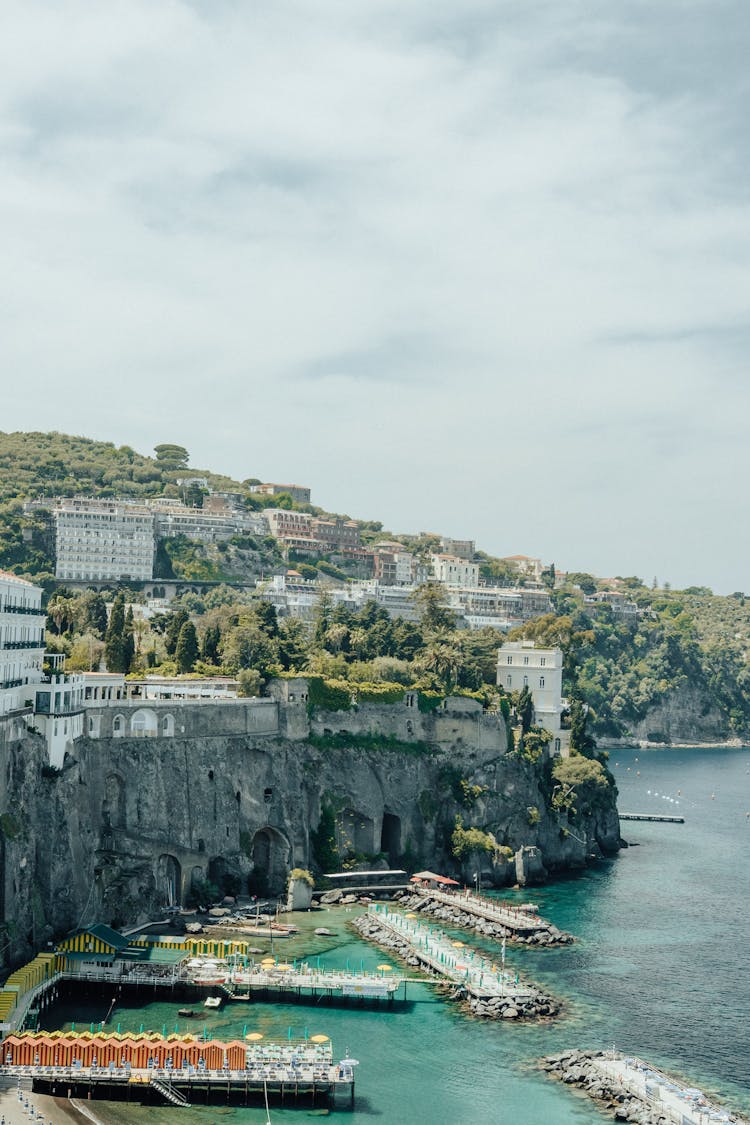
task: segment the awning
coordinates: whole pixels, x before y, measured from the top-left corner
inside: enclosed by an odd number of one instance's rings
[[[435,882],[441,885],[460,885],[457,881],[437,874],[429,871],[422,871],[411,876],[411,881],[428,881]]]

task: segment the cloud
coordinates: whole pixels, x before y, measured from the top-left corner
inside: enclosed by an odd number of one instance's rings
[[[741,587],[746,532],[734,530],[732,553],[714,549],[737,510],[748,459],[740,436],[748,405],[743,360],[746,353],[748,238],[745,50],[750,18],[739,2],[609,8],[579,3],[351,3],[121,2],[95,8],[78,0],[11,5],[0,50],[0,230],[6,267],[0,279],[1,428],[68,429],[148,448],[167,435],[190,446],[194,460],[239,475],[294,477],[311,483],[318,502],[408,530],[425,526],[475,538],[489,551],[537,553],[577,569],[654,572],[679,581]],[[658,511],[666,502],[644,538],[639,529],[646,508]],[[617,514],[602,541],[603,511]]]

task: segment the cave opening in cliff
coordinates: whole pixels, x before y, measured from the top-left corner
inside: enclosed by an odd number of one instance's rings
[[[380,851],[388,856],[389,863],[393,866],[397,865],[402,852],[401,841],[401,818],[397,815],[385,812],[383,818],[381,834]]]
[[[291,849],[287,838],[278,830],[268,825],[256,832],[253,838],[252,849],[253,870],[248,881],[249,891],[264,896],[282,895],[286,887],[287,876],[290,869],[289,862]]]

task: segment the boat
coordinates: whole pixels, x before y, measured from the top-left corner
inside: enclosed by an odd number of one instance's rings
[[[331,930],[324,927],[319,927],[314,930],[315,935],[320,936],[333,936],[333,932]]]
[[[220,1007],[222,1002],[221,997],[207,997],[204,1003],[204,1008],[217,1009]]]
[[[179,1017],[189,1018],[194,1017],[195,1013],[194,1009],[188,1008],[180,1008],[177,1013]]]

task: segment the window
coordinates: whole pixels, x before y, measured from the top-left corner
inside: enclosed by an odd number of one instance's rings
[[[507,659],[507,663],[508,665],[512,665],[513,661],[513,657],[512,656],[508,656]]]
[[[530,657],[526,656],[523,658],[523,662],[526,667],[529,663],[529,658]]]
[[[512,676],[508,675],[506,679],[507,686],[510,687],[512,686]]]
[[[539,683],[540,688],[543,688],[545,685],[545,680],[544,676],[540,676]]]
[[[546,665],[546,658],[541,656],[540,661],[540,667],[545,667]]]
[[[528,686],[528,676],[526,675],[524,675],[523,680],[523,684],[524,686]]]

